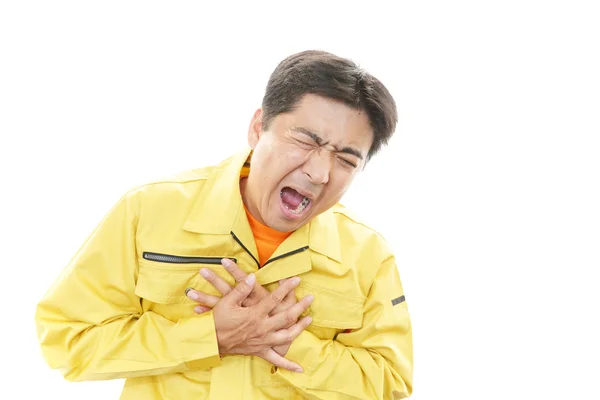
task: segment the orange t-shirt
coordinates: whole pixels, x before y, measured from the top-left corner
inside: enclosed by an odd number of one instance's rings
[[[290,236],[292,232],[280,232],[265,225],[256,220],[244,206],[245,211],[252,231],[254,236],[258,252],[260,265],[263,266],[268,260],[278,247],[286,238]]]

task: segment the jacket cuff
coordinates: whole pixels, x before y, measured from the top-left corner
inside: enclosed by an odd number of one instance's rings
[[[207,369],[220,365],[220,359],[214,319],[212,311],[192,317],[181,318],[174,327],[175,335],[180,344],[180,357],[185,363],[187,368],[192,370]]]

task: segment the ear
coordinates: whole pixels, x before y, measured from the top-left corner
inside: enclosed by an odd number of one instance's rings
[[[258,108],[255,112],[253,116],[249,127],[248,134],[248,143],[250,148],[254,150],[262,133],[262,128],[263,124],[262,119],[263,111],[262,113],[262,108]]]

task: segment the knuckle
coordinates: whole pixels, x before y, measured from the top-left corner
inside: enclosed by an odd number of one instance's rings
[[[271,296],[272,300],[277,303],[279,303],[283,300],[283,296],[279,293],[276,291],[271,294]]]
[[[223,293],[223,297],[224,296],[228,294],[232,291],[231,287],[225,287],[227,288],[223,288],[222,295]]]
[[[242,282],[235,286],[235,290],[236,290],[241,293],[245,293],[246,289],[246,283],[244,282]]]

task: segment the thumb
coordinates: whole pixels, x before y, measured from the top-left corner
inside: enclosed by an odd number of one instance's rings
[[[252,291],[256,282],[256,278],[254,274],[250,273],[245,279],[240,281],[231,292],[230,294],[235,302],[241,307],[243,301],[247,298]]]

